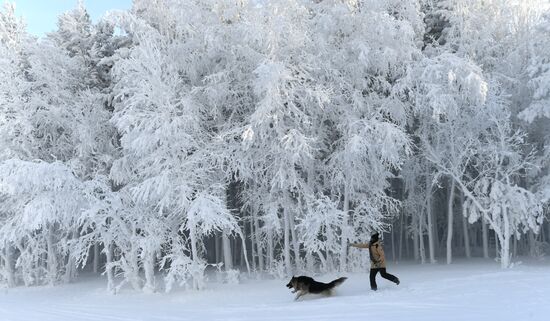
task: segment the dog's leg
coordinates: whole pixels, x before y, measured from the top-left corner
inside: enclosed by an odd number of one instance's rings
[[[295,293],[299,290],[295,289],[292,291],[291,292],[291,293]]]
[[[295,298],[295,301],[297,301],[300,297],[304,295],[305,293],[301,291],[299,291]]]

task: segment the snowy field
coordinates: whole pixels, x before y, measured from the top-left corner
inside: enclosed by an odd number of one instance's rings
[[[309,295],[297,302],[293,301],[294,296],[285,286],[287,280],[245,280],[238,285],[210,283],[208,289],[200,292],[188,291],[177,291],[170,293],[143,294],[127,289],[116,295],[107,295],[105,288],[105,280],[94,278],[81,278],[78,283],[53,288],[49,287],[18,288],[3,291],[0,295],[0,321],[39,321],[114,320],[118,321],[143,320],[151,321],[160,320],[340,320],[509,320],[550,320],[550,263],[523,264],[506,271],[501,270],[496,262],[481,262],[475,263],[457,263],[450,266],[441,265],[391,264],[388,271],[400,277],[402,282],[399,287],[378,277],[379,292],[370,292],[367,274],[350,274],[348,279],[332,297]],[[320,281],[330,281],[335,275],[315,276]]]

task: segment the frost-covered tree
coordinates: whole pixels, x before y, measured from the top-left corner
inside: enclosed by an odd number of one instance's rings
[[[15,16],[15,8],[13,4],[5,2],[0,14],[0,77],[5,80],[0,83],[0,162],[16,157],[25,157],[30,146],[28,137],[31,133],[32,127],[25,112],[20,109],[25,100],[26,81],[24,72],[25,56],[23,49],[28,40],[23,22]],[[10,287],[16,285],[17,279],[15,272],[15,248],[13,243],[3,237],[0,246],[0,261],[2,280]],[[0,221],[2,225],[13,218],[14,213],[6,207],[0,211]],[[1,204],[5,204],[10,200],[3,194],[0,198]]]
[[[520,113],[519,117],[530,123],[536,119],[542,117],[550,118],[550,56],[548,52],[548,44],[547,40],[550,33],[550,16],[546,15],[540,24],[536,26],[537,33],[530,46],[530,57],[529,64],[526,68],[530,80],[529,83],[533,90],[533,96],[531,104],[524,110]]]
[[[63,280],[67,281],[74,262],[71,258],[82,254],[75,251],[78,246],[72,234],[77,225],[78,214],[86,205],[82,184],[65,165],[58,163],[30,162],[14,160],[6,160],[0,166],[0,193],[2,200],[1,212],[12,214],[3,221],[0,235],[8,248],[2,274],[10,278],[23,281],[25,285],[50,283],[54,284]],[[17,254],[9,249],[17,249]]]
[[[79,0],[77,7],[60,15],[57,24],[57,30],[53,33],[50,36],[56,39],[60,46],[62,48],[67,51],[70,56],[90,57],[92,45],[92,38],[93,28],[91,19],[84,6],[83,2]]]
[[[481,217],[485,219],[497,235],[500,246],[500,261],[503,268],[509,267],[511,263],[510,241],[514,236],[517,240],[528,230],[538,233],[543,222],[544,215],[541,201],[535,194],[519,185],[522,174],[531,166],[530,158],[521,154],[521,148],[524,143],[524,136],[521,132],[512,130],[507,114],[500,109],[496,109],[490,119],[492,127],[486,136],[489,142],[480,160],[479,177],[472,186],[472,191],[465,192],[467,197],[464,215],[468,216],[470,222],[474,222]]]
[[[529,131],[532,137],[533,145],[539,149],[539,163],[540,171],[533,172],[533,181],[535,189],[546,204],[550,201],[550,163],[548,162],[550,150],[550,56],[548,52],[548,43],[547,39],[550,34],[550,17],[547,13],[535,29],[537,31],[534,36],[530,45],[530,52],[531,54],[527,71],[528,83],[532,93],[529,105],[519,113],[518,117],[527,122]]]
[[[25,24],[22,19],[17,17],[15,13],[15,3],[6,1],[3,4],[2,10],[0,12],[0,43],[9,48],[15,50],[20,50],[22,45],[24,41],[27,36],[25,29]]]
[[[339,256],[339,265],[342,270],[346,270],[347,242],[355,240],[365,241],[371,230],[385,230],[384,224],[396,211],[398,203],[386,192],[390,187],[389,180],[400,166],[409,148],[409,140],[405,131],[407,107],[392,95],[394,85],[405,73],[407,66],[419,57],[417,42],[421,30],[419,21],[420,17],[414,3],[407,1],[401,3],[374,1],[354,4],[332,3],[321,4],[317,10],[315,37],[317,45],[327,49],[320,52],[322,61],[327,61],[326,73],[320,76],[325,86],[331,88],[330,101],[317,121],[326,133],[322,133],[326,165],[320,168],[325,178],[322,190],[327,190],[344,213]]]
[[[55,34],[39,42],[30,41],[12,42],[9,48],[3,47],[7,51],[3,58],[7,68],[3,72],[11,73],[11,89],[2,90],[8,98],[1,108],[5,109],[6,120],[1,126],[3,145],[1,162],[16,162],[20,160],[34,161],[38,159],[67,166],[81,182],[95,179],[105,174],[114,153],[113,143],[116,138],[108,122],[110,116],[104,106],[104,100],[98,89],[91,87],[94,83],[84,79],[93,79],[92,72],[84,58],[85,53],[76,54],[55,40]],[[72,247],[66,247],[67,262],[62,264],[64,281],[68,281],[74,277],[79,254]],[[78,242],[80,232],[77,223],[61,227],[60,234],[66,233],[65,242]],[[50,282],[56,281],[53,276],[49,276]],[[55,220],[56,212],[49,213]],[[25,39],[21,36],[11,39]]]
[[[10,81],[1,81],[0,87],[0,161],[8,159],[12,157],[24,157],[28,155],[28,151],[31,147],[31,143],[29,139],[32,129],[27,111],[22,108],[26,101],[26,95],[27,85],[25,73],[26,60],[25,47],[30,41],[24,30],[25,27],[22,21],[16,18],[13,4],[5,3],[4,8],[0,13],[0,76],[4,79]]]
[[[339,266],[342,270],[347,268],[347,241],[363,237],[369,231],[383,228],[383,222],[395,210],[396,202],[385,193],[393,170],[398,168],[408,148],[408,139],[403,127],[406,111],[397,99],[388,97],[394,83],[404,72],[404,64],[415,60],[419,52],[416,46],[418,13],[410,3],[400,5],[373,1],[362,3],[323,2],[306,6],[290,1],[282,4],[271,4],[265,8],[268,16],[272,16],[271,10],[288,12],[288,18],[278,17],[273,21],[286,28],[267,28],[265,39],[270,41],[267,54],[269,64],[263,63],[256,71],[262,91],[258,93],[260,103],[252,116],[253,122],[243,135],[247,155],[255,162],[254,167],[262,176],[253,180],[265,185],[253,188],[267,194],[267,201],[260,196],[256,199],[263,205],[252,207],[260,210],[266,221],[280,223],[267,225],[268,243],[275,232],[282,235],[282,258],[288,271],[291,260],[300,268],[300,240],[295,239],[293,225],[298,221],[299,234],[308,236],[304,248],[306,260],[311,261],[312,251],[323,266]],[[320,228],[317,237],[328,240],[327,249],[341,249],[336,253],[319,251],[313,238],[313,232],[302,230],[310,221],[318,225],[315,212],[320,203],[330,214],[333,219],[340,220],[339,237],[334,237],[335,231]],[[293,15],[307,9],[314,14],[310,21],[303,21]],[[269,243],[267,247],[269,253],[275,245]],[[334,226],[332,219],[323,224]]]
[[[146,278],[150,278],[156,264],[152,258],[163,251],[162,246],[167,243],[171,245],[170,254],[179,262],[192,262],[190,268],[194,287],[200,288],[203,282],[205,266],[203,246],[204,238],[214,230],[230,234],[241,233],[237,220],[227,209],[225,198],[225,181],[217,162],[218,156],[209,148],[212,143],[218,145],[215,129],[211,127],[210,117],[216,116],[216,106],[210,105],[208,87],[203,87],[218,52],[207,47],[209,36],[216,36],[216,30],[208,31],[201,37],[192,37],[187,34],[194,31],[189,25],[171,25],[174,19],[178,21],[197,20],[197,28],[207,23],[213,25],[224,24],[216,14],[200,7],[200,3],[190,4],[194,10],[187,10],[166,2],[154,8],[144,4],[139,16],[129,15],[120,17],[122,26],[130,28],[127,32],[133,36],[134,46],[129,50],[120,50],[120,57],[113,68],[115,101],[112,120],[121,135],[122,157],[116,160],[110,175],[116,184],[124,186],[121,191],[130,194],[132,201],[141,213],[136,219],[145,225],[139,229],[147,232],[149,218],[158,221],[158,227],[167,238],[158,242],[145,242],[136,251],[151,256],[146,261],[134,255],[134,265],[143,264]],[[174,241],[184,234],[188,241],[183,243]],[[207,50],[198,55],[197,49],[202,46]],[[174,36],[179,37],[177,42],[171,41]],[[188,259],[175,257],[184,254]],[[179,60],[182,55],[189,60]],[[172,267],[182,269],[177,264]]]
[[[308,20],[300,18],[308,8],[294,1],[267,4],[264,13],[269,19],[266,23],[259,26],[264,38],[262,45],[264,61],[260,62],[254,71],[255,83],[253,90],[256,97],[256,107],[249,117],[249,126],[243,134],[243,143],[246,150],[246,158],[252,166],[251,182],[245,186],[263,192],[259,199],[266,215],[274,215],[271,220],[280,220],[282,243],[281,261],[284,263],[287,273],[291,273],[291,250],[293,255],[294,267],[301,269],[301,255],[295,227],[296,218],[302,216],[305,202],[313,198],[313,189],[308,185],[306,172],[314,157],[315,142],[310,138],[312,122],[312,117],[323,102],[323,88],[315,86],[311,73],[313,64],[312,40],[308,31]],[[274,12],[284,10],[284,15],[276,16]],[[267,231],[270,239],[275,231]],[[265,227],[272,230],[277,225]]]
[[[413,97],[416,119],[415,126],[420,148],[425,157],[439,167],[438,172],[441,173],[441,167],[449,169],[459,177],[464,177],[473,160],[472,159],[479,151],[479,138],[486,125],[483,107],[485,103],[488,90],[488,85],[483,78],[481,69],[470,62],[455,55],[445,53],[431,58],[426,58],[410,73],[410,78],[402,84],[413,83],[403,90]],[[447,213],[447,263],[451,263],[452,257],[453,213],[453,206],[456,180],[450,176],[451,181]]]
[[[467,98],[466,102],[477,97],[482,99],[470,101],[475,109],[460,108],[460,112],[476,111],[468,117],[459,117],[467,123],[452,118],[452,114],[444,114],[443,127],[447,124],[452,125],[443,129],[446,134],[459,130],[461,134],[448,136],[452,140],[442,145],[446,148],[439,151],[425,141],[424,146],[427,159],[439,168],[442,174],[448,175],[452,181],[450,194],[453,195],[455,183],[465,196],[464,213],[471,224],[481,218],[494,230],[500,244],[501,264],[503,268],[510,266],[510,239],[513,234],[518,238],[530,228],[536,233],[542,223],[543,214],[540,201],[534,194],[518,185],[523,172],[530,168],[529,159],[520,152],[524,142],[522,134],[513,130],[509,115],[505,109],[507,102],[494,93],[485,98],[486,86],[480,78],[471,74],[461,79],[465,82],[458,86],[459,90],[474,90],[458,95]],[[448,203],[448,214],[447,263],[451,262],[452,205],[453,199],[450,195]],[[458,77],[452,80],[461,82]]]

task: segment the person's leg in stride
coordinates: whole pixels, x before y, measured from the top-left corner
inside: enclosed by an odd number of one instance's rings
[[[370,282],[371,290],[377,291],[377,286],[375,278],[376,278],[376,274],[378,273],[379,269],[375,268],[371,268],[370,271]]]
[[[381,268],[380,271],[380,273],[382,277],[395,283],[396,283],[398,286],[400,282],[398,278],[395,276],[386,272],[386,268]],[[372,271],[371,274],[372,276]],[[372,280],[371,283],[372,285]]]

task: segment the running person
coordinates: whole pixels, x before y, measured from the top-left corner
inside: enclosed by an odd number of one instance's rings
[[[357,248],[368,248],[371,262],[370,277],[370,281],[371,289],[375,291],[377,290],[377,286],[375,278],[379,271],[382,277],[393,282],[398,286],[400,282],[399,279],[395,276],[386,272],[386,267],[384,251],[383,252],[382,244],[379,239],[379,235],[380,234],[376,233],[371,236],[371,239],[369,243],[354,243],[349,245]]]

